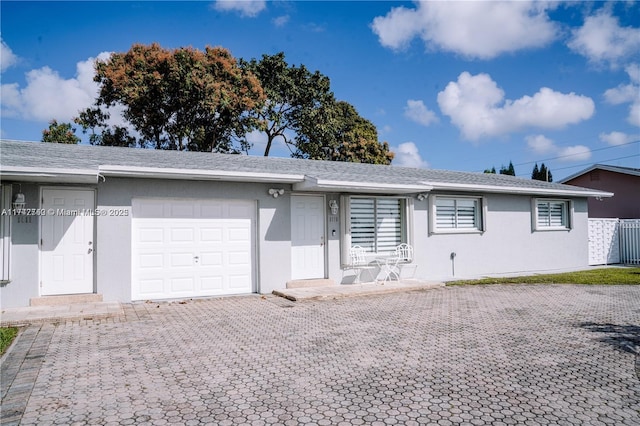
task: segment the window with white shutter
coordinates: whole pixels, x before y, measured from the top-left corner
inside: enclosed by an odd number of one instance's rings
[[[482,231],[484,227],[482,217],[482,208],[483,202],[482,198],[468,197],[433,196],[431,206],[434,212],[432,219],[435,226],[432,226],[432,232],[465,232]]]
[[[397,198],[382,198],[350,197],[350,226],[351,246],[361,246],[369,253],[380,253],[393,251],[397,245],[405,242],[405,200]]]
[[[558,229],[563,230],[570,229],[570,203],[565,200],[545,200],[539,199],[535,201],[535,230],[541,230],[550,229],[548,230]]]

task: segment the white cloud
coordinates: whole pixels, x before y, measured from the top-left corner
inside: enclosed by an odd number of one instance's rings
[[[554,154],[559,161],[583,161],[589,159],[591,156],[591,149],[583,145],[577,145],[565,147],[560,147],[556,145],[554,141],[542,135],[532,135],[525,137],[528,147],[537,154],[542,155],[542,154],[549,155]]]
[[[627,66],[625,69],[630,79],[631,83],[629,84],[622,84],[614,88],[606,90],[604,94],[604,98],[608,103],[616,105],[626,103],[631,103],[627,120],[631,124],[640,127],[640,66],[634,63]]]
[[[538,154],[545,154],[553,152],[557,149],[553,141],[549,139],[542,135],[534,135],[530,136],[525,137],[528,147]]]
[[[408,100],[405,108],[404,109],[404,114],[408,119],[424,126],[429,126],[430,124],[438,121],[438,119],[434,112],[427,108],[422,100]]]
[[[640,28],[626,27],[621,27],[617,19],[605,8],[593,16],[587,17],[582,27],[573,30],[571,38],[568,43],[569,48],[586,57],[594,63],[608,63],[614,67],[627,57],[636,54],[640,49]]]
[[[629,135],[625,133],[616,131],[613,131],[609,133],[600,133],[599,137],[601,141],[605,142],[610,145],[615,146],[626,144],[633,141],[637,138],[632,135]]]
[[[237,12],[244,17],[255,17],[266,8],[266,1],[262,0],[216,0],[213,6],[215,10],[226,12]]]
[[[576,145],[568,147],[559,148],[559,160],[564,161],[584,161],[588,160],[591,156],[591,149],[583,145]]]
[[[383,46],[394,49],[403,49],[416,37],[420,37],[428,48],[453,52],[472,58],[491,59],[503,53],[544,46],[556,38],[557,28],[547,15],[545,10],[557,6],[552,2],[522,1],[494,2],[490,1],[454,2],[437,1],[433,2],[416,2],[415,8],[394,7],[384,16],[376,17],[370,26]]]
[[[94,102],[98,89],[97,83],[93,82],[94,72],[94,57],[77,63],[75,78],[65,79],[55,71],[48,67],[32,70],[26,73],[26,86],[21,89],[17,83],[1,85],[1,97],[2,115],[40,121],[47,121],[54,118],[60,121],[69,121],[77,115],[79,111],[88,107]],[[97,59],[108,59],[109,53],[101,53]]]
[[[464,138],[474,141],[484,137],[501,135],[527,128],[558,129],[590,118],[595,110],[594,102],[588,97],[572,93],[564,94],[544,87],[532,96],[524,96],[516,100],[504,100],[505,93],[488,74],[479,74],[474,76],[467,72],[462,72],[456,82],[451,82],[438,95],[438,103],[443,114],[449,116],[452,123],[460,129]]]
[[[427,162],[422,158],[416,145],[412,142],[401,143],[397,148],[391,150],[395,153],[393,164],[398,166],[420,168],[428,168],[429,166]]]
[[[290,19],[290,16],[288,15],[284,15],[277,17],[272,20],[273,24],[277,27],[282,27],[288,23]]]
[[[9,46],[0,38],[0,72],[3,72],[10,67],[16,64],[18,60],[18,58],[13,52]]]

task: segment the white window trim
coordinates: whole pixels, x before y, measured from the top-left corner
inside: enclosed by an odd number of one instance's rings
[[[569,199],[532,198],[531,212],[532,230],[536,232],[559,231],[569,231],[573,228],[574,206],[573,201]],[[538,203],[547,203],[563,203],[566,207],[565,211],[567,216],[565,219],[566,225],[560,226],[538,226]]]
[[[404,209],[405,214],[403,226],[404,242],[413,246],[413,217],[414,207],[413,198],[400,196],[359,195],[342,195],[340,200],[342,245],[341,256],[341,263],[343,267],[350,263],[350,250],[352,242],[351,237],[351,225],[350,221],[351,211],[351,205],[350,200],[353,198],[373,198],[378,199],[383,198],[396,199],[404,202]],[[378,253],[367,253],[366,256],[372,259],[381,255]]]
[[[450,194],[441,194],[437,195],[429,195],[429,222],[428,226],[429,230],[429,234],[483,234],[487,228],[486,224],[487,212],[487,201],[485,196],[452,195]],[[436,204],[438,198],[453,199],[469,199],[476,200],[481,204],[478,210],[479,218],[479,228],[437,228],[437,217]]]

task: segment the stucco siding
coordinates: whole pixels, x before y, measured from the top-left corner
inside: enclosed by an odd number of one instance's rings
[[[483,233],[428,234],[426,205],[416,208],[416,233],[414,237],[417,260],[421,277],[431,279],[444,279],[515,273],[586,267],[588,263],[587,240],[587,216],[585,200],[573,200],[574,211],[571,230],[553,231],[534,231],[532,225],[532,197],[512,195],[487,195],[485,199],[487,206],[486,228]]]

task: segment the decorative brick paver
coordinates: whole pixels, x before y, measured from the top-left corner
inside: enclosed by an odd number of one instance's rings
[[[86,424],[115,425],[138,424],[360,425],[449,425],[636,425],[640,424],[640,386],[638,353],[640,346],[640,286],[513,285],[509,286],[468,286],[326,301],[292,302],[271,296],[253,296],[166,303],[127,304],[117,320],[84,320],[27,327],[2,366],[2,424]]]

